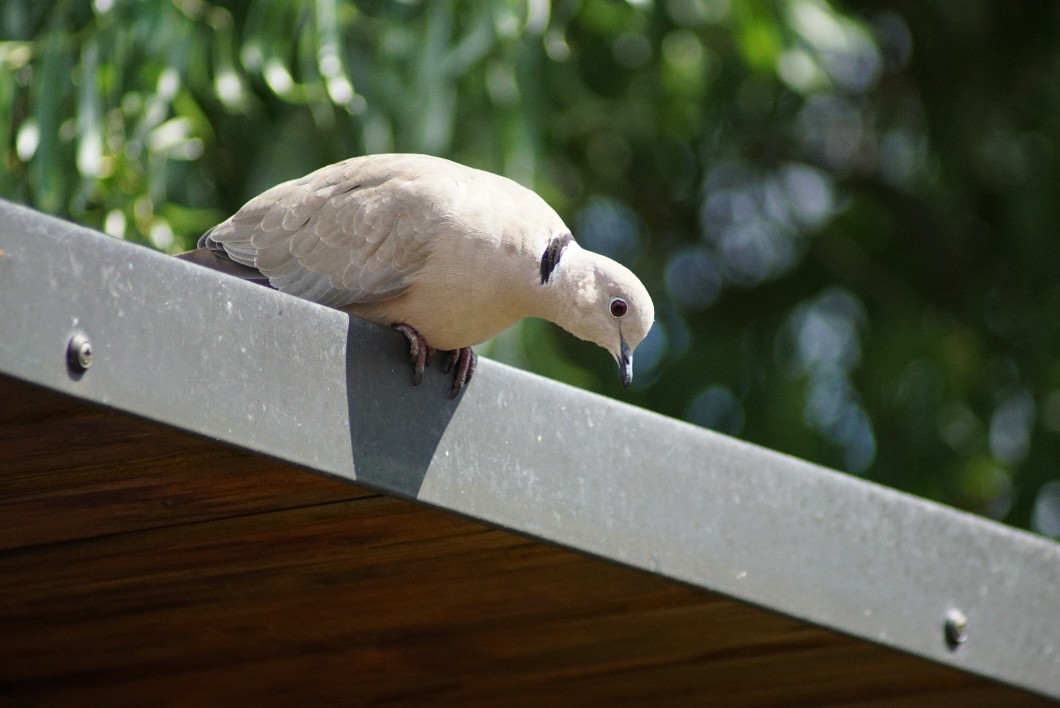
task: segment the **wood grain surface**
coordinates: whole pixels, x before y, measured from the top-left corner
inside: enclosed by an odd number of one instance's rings
[[[561,705],[600,702],[641,705],[1048,705],[1044,698],[847,637],[713,594],[583,556],[413,503],[387,496],[0,377],[0,706],[136,705],[354,705],[358,704]]]

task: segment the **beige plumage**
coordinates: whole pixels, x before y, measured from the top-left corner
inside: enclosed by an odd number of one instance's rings
[[[418,379],[428,348],[454,351],[451,363],[458,367],[452,394],[458,393],[473,371],[475,357],[469,348],[492,337],[525,317],[542,317],[608,350],[619,364],[625,385],[632,379],[632,352],[649,331],[655,315],[651,298],[637,277],[617,262],[579,247],[558,215],[535,193],[506,178],[435,157],[406,154],[385,154],[348,159],[267,190],[199,239],[199,249],[181,257],[248,278],[265,279],[278,290],[400,329],[408,336]]]

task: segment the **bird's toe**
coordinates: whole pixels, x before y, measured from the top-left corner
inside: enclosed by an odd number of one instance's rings
[[[421,335],[412,326],[402,323],[394,324],[393,328],[403,333],[409,342],[409,355],[413,370],[413,375],[412,379],[414,385],[420,385],[426,365],[429,348]]]
[[[455,369],[453,377],[453,383],[449,398],[455,398],[470,381],[474,373],[477,363],[477,356],[469,346],[450,352],[448,359],[447,372],[451,369]]]

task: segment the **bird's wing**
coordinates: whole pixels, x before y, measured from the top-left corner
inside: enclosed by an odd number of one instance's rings
[[[273,187],[252,200],[229,219],[205,234],[199,245],[222,250],[234,261],[258,269],[277,290],[334,307],[383,301],[398,296],[410,286],[410,279],[428,260],[438,234],[448,232],[438,227],[451,211],[461,190],[455,164],[410,156],[382,155],[356,158],[325,167],[305,177]]]

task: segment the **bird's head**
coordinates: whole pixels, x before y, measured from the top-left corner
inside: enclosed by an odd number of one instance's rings
[[[612,261],[610,267],[597,277],[600,285],[594,324],[600,336],[595,342],[611,353],[619,367],[623,385],[629,387],[633,377],[633,352],[648,333],[654,323],[654,307],[650,296],[639,279],[622,265]]]
[[[650,296],[640,280],[626,267],[602,255],[579,248],[572,242],[562,278],[573,296],[564,303],[556,319],[557,323],[579,338],[596,343],[609,352],[618,364],[623,385],[628,386],[633,379],[633,351],[647,335],[654,321],[654,307]]]

